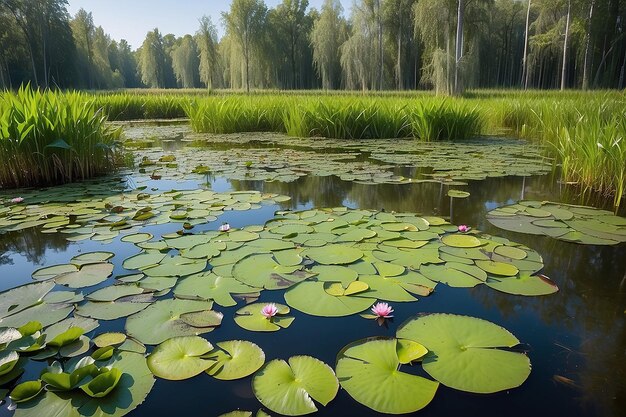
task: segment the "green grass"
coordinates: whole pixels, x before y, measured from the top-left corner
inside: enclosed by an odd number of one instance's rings
[[[106,117],[95,103],[93,98],[81,93],[40,92],[24,87],[15,93],[9,92],[0,92],[0,187],[7,188],[57,184],[87,179],[113,171],[121,155],[117,146],[119,133],[106,126]]]
[[[11,166],[18,171],[27,158],[23,156],[12,159],[6,156],[12,153],[26,155],[31,152],[30,160],[43,159],[43,171],[56,173],[45,175],[47,182],[60,181],[62,177],[75,178],[93,176],[89,171],[103,172],[108,170],[83,161],[87,156],[76,157],[83,142],[87,148],[92,141],[107,144],[107,140],[93,138],[104,133],[103,113],[111,120],[188,118],[196,132],[229,133],[252,131],[282,132],[295,137],[310,137],[319,136],[342,139],[364,139],[414,137],[418,140],[461,140],[480,135],[501,135],[525,138],[543,144],[559,166],[562,180],[579,184],[583,191],[612,195],[617,208],[626,193],[626,99],[623,93],[613,91],[585,92],[476,90],[468,92],[461,98],[440,98],[429,92],[403,92],[295,91],[258,90],[246,95],[241,91],[212,90],[128,90],[95,93],[91,95],[48,93],[44,95],[23,90],[16,94],[4,93],[2,97],[2,133],[5,170],[0,185],[36,182],[31,172],[9,175]],[[66,175],[61,173],[60,164],[50,162],[50,156],[64,153],[82,162],[72,163]],[[50,146],[57,137],[72,138],[73,152]],[[59,129],[47,127],[46,117],[71,133],[58,135]],[[54,112],[55,101],[63,101],[72,111]],[[99,132],[91,136],[89,129],[94,129]],[[83,119],[79,124],[69,121]],[[26,132],[32,124],[33,133]],[[25,110],[29,115],[19,116]]]

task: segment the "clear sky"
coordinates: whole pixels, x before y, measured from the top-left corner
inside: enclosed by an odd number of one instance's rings
[[[218,32],[223,35],[223,30],[221,22],[221,12],[228,11],[231,1],[199,0],[69,0],[68,12],[73,15],[81,8],[93,13],[94,23],[98,26],[102,26],[106,32],[115,40],[126,39],[133,48],[138,48],[143,41],[147,32],[157,27],[163,34],[172,33],[178,36],[195,33],[198,27],[198,19],[203,15],[209,15],[218,27]],[[309,7],[321,8],[323,0],[309,0]],[[275,7],[282,0],[264,0],[269,7]],[[342,0],[345,11],[349,10],[353,0]]]

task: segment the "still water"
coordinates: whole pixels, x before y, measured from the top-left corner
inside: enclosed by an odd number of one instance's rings
[[[265,351],[266,361],[303,354],[315,357],[334,367],[336,355],[348,343],[370,336],[393,336],[401,323],[418,313],[441,312],[473,316],[491,321],[509,330],[520,340],[532,363],[532,371],[527,381],[519,388],[491,395],[468,394],[441,386],[432,403],[414,416],[524,416],[533,415],[626,416],[626,245],[605,247],[577,245],[552,239],[499,230],[484,219],[488,210],[524,199],[580,203],[578,196],[560,187],[552,175],[496,178],[469,182],[462,189],[471,193],[469,198],[450,200],[441,185],[432,183],[402,184],[361,184],[331,176],[303,176],[293,182],[236,180],[215,174],[208,179],[208,185],[213,191],[254,190],[289,195],[292,201],[245,212],[227,212],[216,221],[194,228],[194,232],[216,229],[224,221],[234,227],[265,223],[278,210],[344,206],[355,208],[408,212],[446,217],[454,224],[467,224],[476,229],[529,246],[543,256],[545,267],[542,272],[559,285],[559,293],[542,297],[527,297],[507,295],[480,285],[474,289],[452,288],[440,284],[432,295],[413,303],[393,303],[395,318],[384,327],[358,316],[335,318],[312,317],[292,309],[295,322],[291,327],[274,333],[251,333],[235,325],[231,318],[239,307],[216,308],[225,314],[221,327],[203,336],[213,343],[228,340],[251,340]],[[217,380],[202,374],[189,380],[176,383],[159,379],[144,403],[131,413],[132,417],[179,416],[215,416],[237,409],[257,411],[261,406],[251,390],[251,377],[231,382]],[[43,234],[34,228],[0,236],[0,290],[31,282],[30,274],[38,267],[68,262],[76,253],[103,250],[114,252],[115,276],[127,273],[120,265],[124,259],[139,252],[138,247],[118,240],[106,245],[94,241],[69,242],[60,234]],[[338,396],[326,407],[319,407],[319,416],[374,416],[378,414],[361,405],[340,389]],[[198,188],[198,180],[149,179],[136,172],[129,183],[143,183],[157,190]],[[157,236],[178,230],[179,225],[167,224],[143,229]],[[96,333],[123,329],[124,319],[102,322]],[[260,301],[284,302],[282,291],[263,291]],[[409,168],[396,167],[396,174],[410,176]],[[28,369],[27,376],[37,377],[39,369]],[[0,416],[12,415],[4,404]],[[421,372],[416,368],[402,367],[405,372]]]

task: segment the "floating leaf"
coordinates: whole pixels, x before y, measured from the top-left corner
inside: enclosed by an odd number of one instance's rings
[[[214,361],[214,365],[207,369],[208,374],[220,380],[233,380],[243,378],[254,373],[265,363],[265,354],[261,348],[252,342],[237,340],[217,343],[217,346],[221,349],[210,353],[205,357]]]
[[[345,295],[335,296],[328,293],[325,289],[325,283],[321,282],[305,281],[290,289],[285,292],[285,301],[292,307],[307,314],[325,317],[335,317],[346,316],[358,313],[370,307],[374,303],[371,299]]]
[[[262,303],[254,303],[243,307],[237,311],[234,319],[237,324],[244,329],[252,331],[267,332],[277,331],[282,328],[286,328],[290,326],[294,319],[295,318],[287,315],[290,311],[289,307],[281,304],[274,304],[278,309],[277,314],[270,318],[268,318],[261,314],[262,308],[268,304]]]
[[[323,265],[343,265],[352,263],[362,258],[363,256],[363,252],[356,248],[344,245],[330,244],[320,248],[312,248],[307,250],[304,254],[311,259]]]
[[[195,327],[188,324],[181,318],[183,314],[210,310],[213,302],[188,300],[161,300],[154,303],[144,310],[129,317],[126,322],[126,330],[128,335],[133,337],[145,344],[157,345],[172,337],[197,335],[212,331],[215,326],[199,327]]]
[[[446,314],[432,314],[411,319],[401,325],[397,332],[398,337],[416,341],[424,345],[429,351],[422,361],[425,371],[438,381],[449,387],[475,393],[492,393],[520,386],[530,374],[530,362],[527,356],[521,353],[503,350],[500,348],[511,348],[519,344],[519,340],[503,328],[487,321],[471,317]]]
[[[170,380],[184,380],[200,374],[214,363],[212,360],[203,359],[202,356],[206,354],[214,348],[207,340],[197,336],[183,336],[181,337],[174,337],[167,340],[158,345],[148,357],[147,362],[149,368],[158,377]]]
[[[418,356],[414,353],[407,354],[407,349],[402,346],[398,349],[398,341],[394,339],[365,339],[350,344],[342,349],[338,356],[336,370],[341,386],[347,391],[350,396],[360,403],[378,412],[390,414],[412,413],[423,408],[431,402],[438,388],[438,383],[421,377],[402,372],[398,370],[401,363],[398,352],[399,349],[403,360]]]
[[[330,367],[317,359],[307,356],[294,356],[289,359],[288,363],[282,360],[274,360],[266,364],[253,378],[252,385],[255,396],[266,407],[280,414],[294,416],[316,412],[317,408],[312,399],[324,405],[328,404],[336,396],[338,389],[338,380]]]

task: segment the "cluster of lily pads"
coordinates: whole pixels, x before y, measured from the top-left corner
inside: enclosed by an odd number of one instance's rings
[[[548,236],[560,240],[582,244],[601,245],[613,245],[626,242],[626,218],[616,216],[612,212],[591,207],[550,202],[528,201],[520,201],[519,203],[494,209],[487,214],[487,220],[495,226],[503,229],[527,234]]]
[[[349,345],[340,352],[334,369],[315,358],[297,355],[286,361],[278,359],[266,363],[263,349],[250,341],[234,340],[213,344],[199,336],[217,329],[226,318],[213,306],[231,307],[244,302],[231,319],[244,330],[265,332],[278,331],[295,323],[290,309],[321,317],[338,317],[361,313],[365,318],[375,301],[408,302],[430,295],[439,283],[457,287],[485,285],[504,292],[523,295],[545,295],[557,291],[556,285],[540,274],[543,259],[533,250],[512,242],[454,226],[441,218],[414,215],[342,208],[279,212],[264,225],[200,233],[166,234],[159,241],[142,231],[123,238],[142,250],[121,263],[129,273],[115,276],[114,285],[102,286],[113,273],[112,252],[90,252],[73,257],[69,263],[44,267],[32,272],[35,282],[0,293],[0,322],[4,360],[0,364],[0,386],[10,386],[21,374],[27,361],[49,361],[38,379],[13,386],[10,396],[18,403],[16,416],[33,416],[45,410],[72,406],[77,416],[90,415],[100,409],[115,410],[114,415],[124,415],[143,401],[154,383],[153,376],[177,381],[205,373],[221,381],[252,376],[253,392],[264,407],[279,414],[298,415],[310,413],[333,400],[340,384],[356,401],[383,413],[405,413],[421,409],[433,399],[439,383],[462,391],[488,393],[519,386],[527,377],[531,366],[523,352],[504,350],[518,345],[519,341],[503,329],[478,319],[447,315],[420,316],[401,325],[396,339],[365,339]],[[100,320],[125,319],[125,333],[106,333],[90,339]],[[284,290],[285,304],[256,302],[264,290]],[[399,366],[419,363],[433,380],[398,371]],[[391,306],[378,304],[371,310],[381,319],[391,316]],[[390,381],[381,396],[380,385],[363,375],[377,375]],[[76,289],[100,286],[85,295],[70,290],[52,290],[58,285]],[[477,367],[490,372],[460,372],[461,367]],[[157,345],[145,359],[146,345]]]
[[[182,132],[179,127],[176,134],[177,140],[195,146],[177,149],[175,161],[160,147],[138,149],[135,154],[137,162],[146,172],[169,178],[186,179],[196,174],[212,173],[232,179],[292,182],[305,175],[325,176],[335,175],[345,180],[365,184],[427,182],[432,181],[441,182],[478,180],[490,177],[543,175],[551,171],[552,165],[541,153],[541,149],[522,141],[501,139],[479,139],[462,143],[422,142],[412,140],[342,141],[322,138],[299,138],[295,143],[292,137],[276,134],[201,135]],[[395,166],[430,169],[432,173],[424,174],[419,178],[406,178],[392,173]],[[169,133],[169,126],[155,126],[149,129],[150,134],[163,138],[162,130]],[[131,127],[129,134],[129,146],[133,145],[132,138],[136,137]],[[222,149],[225,143],[229,144],[228,149]],[[336,150],[329,154],[328,149]]]
[[[68,241],[77,241],[89,239],[106,243],[110,242],[120,234],[135,231],[144,226],[176,222],[187,228],[213,221],[225,211],[258,209],[263,204],[272,204],[289,200],[289,197],[272,194],[262,194],[256,191],[247,191],[220,193],[202,189],[183,191],[172,190],[161,193],[149,193],[144,190],[136,190],[128,192],[111,192],[107,195],[99,194],[82,196],[80,187],[67,187],[65,192],[44,192],[40,194],[26,195],[21,204],[7,204],[0,208],[0,232],[12,232],[34,227],[41,228],[42,233],[64,233]]]

